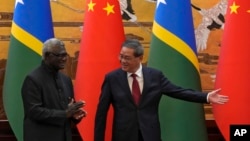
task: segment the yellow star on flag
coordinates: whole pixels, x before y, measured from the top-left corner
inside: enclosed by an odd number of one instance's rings
[[[97,3],[93,3],[92,0],[91,0],[88,5],[88,11],[94,11],[94,7],[96,4]]]
[[[240,6],[235,4],[235,2],[232,3],[234,4],[230,6],[231,12],[230,10],[230,14],[235,13],[237,14],[237,10]]]
[[[109,15],[111,13],[115,13],[114,10],[114,5],[110,5],[108,2],[107,5],[105,8],[102,8],[107,11],[107,15]]]

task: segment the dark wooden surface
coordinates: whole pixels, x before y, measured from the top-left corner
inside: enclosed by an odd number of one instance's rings
[[[0,120],[0,141],[17,141],[16,137],[15,137],[13,132],[7,120]],[[78,128],[73,127],[72,130],[73,136],[72,134],[73,141],[83,141],[79,134],[78,130],[76,129]]]
[[[0,141],[17,141],[17,140],[13,134],[13,131],[11,129],[7,120],[0,120]]]
[[[209,141],[225,141],[225,140],[221,134],[214,120],[212,119],[210,120],[206,120],[206,124],[208,135],[208,137]]]
[[[11,129],[7,120],[0,120],[0,141],[17,141],[17,140],[14,135]],[[217,126],[214,120],[206,120],[206,124],[207,128],[209,141],[225,141],[217,127]],[[73,133],[73,141],[82,141],[82,140],[77,129],[75,128],[72,129]]]

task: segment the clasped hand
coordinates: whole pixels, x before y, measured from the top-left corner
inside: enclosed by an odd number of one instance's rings
[[[86,111],[83,110],[83,106],[85,106],[85,102],[83,101],[74,102],[73,98],[69,104],[68,103],[68,108],[66,110],[66,114],[67,118],[71,118],[72,117],[78,120],[86,116]]]

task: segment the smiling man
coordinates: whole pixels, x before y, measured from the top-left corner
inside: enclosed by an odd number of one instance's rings
[[[114,108],[114,113],[112,137],[112,141],[161,141],[160,125],[158,111],[159,103],[162,95],[165,95],[191,102],[224,104],[228,101],[228,97],[219,94],[220,89],[206,93],[182,88],[173,84],[164,76],[162,72],[156,69],[142,66],[141,62],[143,58],[143,48],[139,41],[135,40],[127,40],[122,45],[119,57],[121,65],[121,68],[114,70],[106,75],[101,89],[101,93],[96,113],[95,124],[95,137],[94,141],[104,141],[107,113],[110,105],[112,104]]]
[[[67,59],[68,55],[66,51],[64,43],[56,38],[52,38],[44,42],[42,53],[42,62],[40,66],[27,75],[23,83],[22,90],[22,96],[24,108],[24,126],[23,124],[24,132],[24,141],[72,141],[71,126],[71,122],[76,123],[80,122],[82,118],[86,116],[86,112],[81,108],[86,104],[82,101],[76,102],[74,100],[73,86],[70,78],[59,71],[59,70],[64,69]]]

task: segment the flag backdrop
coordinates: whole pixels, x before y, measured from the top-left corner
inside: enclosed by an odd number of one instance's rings
[[[121,14],[119,4],[117,0],[87,0],[87,7],[85,11],[85,15],[81,45],[78,61],[76,77],[75,84],[75,94],[76,100],[82,100],[86,101],[86,105],[84,109],[88,112],[87,117],[81,121],[78,125],[78,129],[84,141],[93,141],[94,133],[94,126],[95,114],[100,93],[101,87],[105,74],[111,70],[119,67],[119,63],[118,56],[120,51],[121,45],[125,38]],[[112,123],[112,112],[109,112],[108,121],[106,128],[106,141],[111,141]]]
[[[10,124],[13,131],[19,141],[23,141],[23,120],[24,114],[22,101],[21,94],[21,87],[25,76],[29,72],[41,62],[42,47],[42,43],[49,38],[54,36],[52,24],[52,19],[51,15],[50,2],[49,0],[16,0],[13,20],[11,29],[11,33],[9,49],[8,58],[6,67],[4,83],[3,92],[3,102],[5,111]]]
[[[153,25],[153,32],[149,57],[148,66],[156,68],[163,71],[164,74],[175,84],[187,88],[191,88],[195,90],[201,90],[198,60],[196,54],[196,49],[194,33],[193,21],[192,17],[191,4],[189,0],[158,0],[156,9],[155,18]],[[164,96],[161,99],[159,110],[162,136],[163,141],[206,141],[207,137],[203,105],[198,103],[192,103]]]
[[[230,124],[250,124],[250,110],[249,106],[250,98],[249,90],[250,70],[250,49],[249,51],[250,44],[250,40],[249,36],[250,30],[249,26],[250,20],[250,0],[228,0],[228,6],[224,31],[223,33],[222,44],[220,52],[219,60],[216,77],[215,88],[221,88],[221,94],[229,96],[229,102],[224,105],[219,105],[213,104],[213,111],[216,122],[218,126],[226,141],[229,141],[229,128]]]

